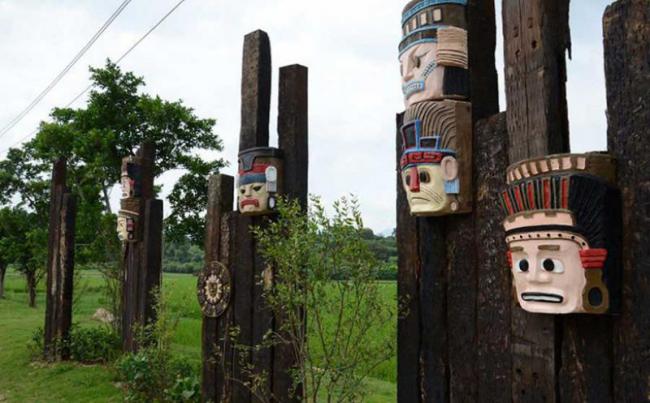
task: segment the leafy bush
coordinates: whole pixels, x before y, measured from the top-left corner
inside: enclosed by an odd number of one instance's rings
[[[138,345],[143,346],[139,352],[123,356],[116,364],[118,378],[123,384],[125,395],[125,401],[136,402],[200,402],[199,378],[198,370],[184,360],[173,357],[170,347],[172,335],[178,321],[170,317],[170,310],[164,299],[157,293],[156,313],[157,317],[156,322],[145,327],[138,332]]]
[[[105,363],[114,361],[120,355],[120,338],[110,328],[104,327],[98,327],[82,328],[74,324],[71,330],[69,339],[65,340],[55,340],[54,345],[54,349],[58,351],[65,349],[69,352],[70,360],[86,364]],[[43,328],[39,327],[33,333],[30,341],[28,345],[33,359],[42,359],[44,352],[44,332]]]
[[[70,339],[67,344],[70,354],[70,359],[76,361],[84,363],[102,363],[111,362],[116,359],[120,351],[120,338],[109,327],[99,327],[85,328],[73,327]]]

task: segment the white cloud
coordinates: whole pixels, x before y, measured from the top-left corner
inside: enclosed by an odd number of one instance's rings
[[[395,219],[395,113],[402,109],[396,48],[400,38],[399,19],[403,2],[392,0],[366,0],[317,2],[301,0],[249,0],[236,2],[219,0],[187,0],[165,23],[124,61],[123,67],[145,77],[148,91],[169,99],[182,99],[202,117],[214,117],[218,121],[215,131],[224,141],[225,149],[222,156],[232,163],[225,173],[234,174],[240,121],[240,81],[242,42],[245,34],[258,28],[266,30],[271,37],[274,69],[271,132],[274,137],[277,115],[277,69],[283,65],[299,63],[310,67],[310,192],[322,195],[327,203],[350,192],[359,195],[367,225],[378,231],[393,227]],[[40,92],[94,33],[121,1],[35,0],[0,0],[1,65],[0,90],[5,100],[0,116],[0,126],[10,120]],[[177,0],[136,1],[132,2],[98,42],[61,83],[24,121],[0,141],[2,149],[31,131],[52,107],[64,105],[88,85],[87,65],[102,65],[106,57],[116,58],[175,4]],[[569,65],[569,95],[573,142],[576,149],[601,148],[604,137],[604,93],[600,33],[593,32],[594,23],[574,22],[574,62]],[[606,1],[599,0],[583,6],[597,14],[603,12]],[[173,172],[160,178],[168,192],[178,172]],[[502,60],[501,47],[496,54]]]

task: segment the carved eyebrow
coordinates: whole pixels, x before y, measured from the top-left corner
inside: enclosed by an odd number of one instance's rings
[[[538,248],[539,250],[550,251],[559,251],[560,249],[560,245],[539,245]]]
[[[511,252],[523,252],[524,250],[524,248],[522,247],[511,247]]]

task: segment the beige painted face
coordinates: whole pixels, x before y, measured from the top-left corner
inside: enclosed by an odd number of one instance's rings
[[[453,180],[457,174],[457,166],[454,159],[454,163],[443,161],[443,164],[424,164],[406,168],[402,170],[402,181],[404,189],[406,193],[412,215],[421,215],[423,216],[457,210],[458,206],[457,202],[449,197],[445,191],[445,179]],[[446,171],[443,167],[447,167]]]
[[[437,43],[431,42],[425,42],[411,47],[404,52],[399,58],[401,67],[402,85],[406,109],[416,103],[428,100],[440,99],[443,95],[443,82],[444,68],[437,66],[436,61]]]
[[[117,224],[116,229],[118,236],[119,240],[123,242],[128,240],[127,219],[128,218],[122,215],[119,215],[117,219]]]
[[[248,215],[263,214],[267,213],[269,210],[269,195],[266,184],[261,182],[254,182],[239,187],[238,203],[240,212]]]
[[[509,242],[509,246],[513,264],[512,268],[517,297],[520,305],[524,310],[537,313],[558,314],[584,312],[583,301],[583,294],[587,281],[580,257],[581,243],[585,241],[578,237],[571,241],[572,234],[566,233],[560,238],[554,233],[549,239],[546,232],[524,234],[524,239]]]

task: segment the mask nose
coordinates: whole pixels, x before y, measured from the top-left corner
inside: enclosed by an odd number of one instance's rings
[[[245,190],[244,195],[244,196],[249,197],[252,195],[252,186],[250,185],[246,185],[244,189]]]
[[[539,261],[531,262],[533,264],[530,269],[530,274],[528,279],[530,283],[540,284],[549,283],[551,279],[550,278],[549,273],[539,266]]]
[[[412,192],[419,192],[420,190],[419,174],[418,173],[417,167],[412,167],[409,171],[409,190]]]

